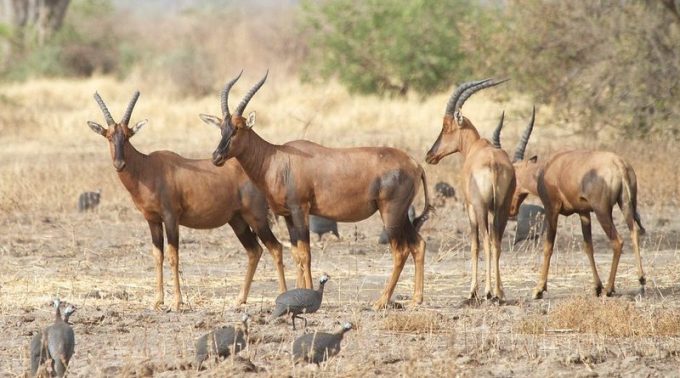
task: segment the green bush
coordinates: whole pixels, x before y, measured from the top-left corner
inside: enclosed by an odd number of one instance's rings
[[[439,1],[417,0],[324,0],[316,2],[308,1],[302,3],[302,26],[306,31],[310,53],[303,70],[305,79],[337,77],[352,92],[403,95],[412,90],[423,95],[448,88],[454,81],[466,78],[469,71],[464,68],[464,57],[459,48],[459,31],[456,23],[471,16],[472,1],[463,0],[443,0]]]

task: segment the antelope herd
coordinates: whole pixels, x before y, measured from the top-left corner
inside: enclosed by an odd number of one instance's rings
[[[249,90],[232,113],[228,103],[230,90],[240,78],[240,74],[225,85],[221,93],[221,117],[201,114],[201,120],[220,129],[220,140],[210,159],[188,159],[168,151],[157,151],[147,155],[135,149],[129,141],[148,121],[144,120],[128,127],[139,92],[134,94],[120,122],[116,123],[99,94],[93,95],[107,122],[107,128],[90,121],[90,128],[107,139],[113,164],[123,185],[149,225],[156,271],[156,309],[164,304],[163,284],[164,230],[167,238],[167,255],[173,274],[175,310],[181,309],[182,299],[179,281],[179,225],[199,229],[217,228],[228,222],[249,256],[244,283],[235,303],[245,304],[262,249],[256,238],[261,240],[271,253],[277,270],[279,292],[286,291],[281,245],[267,223],[270,212],[284,219],[289,235],[298,288],[312,288],[309,216],[313,215],[340,222],[358,222],[378,211],[387,233],[393,260],[392,272],[382,294],[374,304],[376,309],[388,306],[407,258],[412,255],[415,265],[414,304],[423,302],[426,244],[419,230],[432,211],[425,170],[415,159],[399,149],[386,147],[329,148],[307,140],[297,140],[279,144],[270,143],[254,132],[255,114],[243,115],[247,105],[266,81],[267,74]],[[486,79],[462,84],[452,93],[446,106],[441,132],[426,155],[426,163],[435,164],[448,155],[460,152],[463,158],[462,177],[465,209],[469,218],[472,272],[469,299],[477,299],[479,242],[482,238],[486,265],[485,298],[497,300],[504,299],[500,270],[501,242],[508,220],[517,215],[521,203],[530,194],[538,197],[545,208],[545,236],[543,266],[533,296],[540,299],[547,288],[547,276],[555,239],[558,216],[576,213],[580,216],[585,248],[593,273],[595,294],[600,296],[603,288],[594,262],[591,230],[591,211],[595,214],[612,245],[613,259],[605,294],[612,295],[623,243],[612,222],[612,207],[618,203],[630,230],[640,283],[644,292],[645,278],[639,251],[639,234],[644,232],[636,206],[637,192],[636,177],[631,165],[612,152],[581,150],[560,151],[538,163],[537,157],[523,158],[534,125],[535,110],[512,159],[501,147],[500,136],[504,113],[490,141],[481,137],[471,120],[463,115],[462,106],[477,91],[499,85],[507,80]],[[422,187],[424,202],[422,213],[411,221],[408,215],[409,209]],[[492,291],[492,270],[496,282]]]

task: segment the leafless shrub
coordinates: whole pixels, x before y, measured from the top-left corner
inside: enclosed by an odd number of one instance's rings
[[[586,2],[511,0],[499,9],[487,8],[480,27],[480,20],[463,26],[463,46],[468,51],[472,66],[486,75],[492,72],[512,77],[514,85],[523,92],[532,94],[538,101],[553,104],[564,124],[577,124],[578,131],[591,133],[605,129],[629,136],[653,134],[680,137],[680,126],[675,122],[680,114],[680,48],[677,42],[680,38],[680,21],[673,9],[659,1],[594,1]]]

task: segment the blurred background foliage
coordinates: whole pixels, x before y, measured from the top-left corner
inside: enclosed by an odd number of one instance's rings
[[[519,93],[531,96],[536,103],[550,105],[555,110],[554,122],[571,126],[574,132],[591,133],[604,132],[622,137],[680,137],[680,0],[598,0],[594,1],[520,0],[332,0],[182,1],[156,0],[141,2],[127,0],[8,0],[0,3],[0,76],[1,81],[20,81],[38,77],[86,77],[99,74],[171,85],[174,96],[202,96],[215,93],[225,80],[239,70],[261,71],[271,66],[297,80],[312,82],[336,79],[351,92],[387,96],[415,95],[421,98],[450,89],[455,83],[488,76],[511,77],[506,94]],[[34,14],[17,23],[16,6],[29,4]],[[65,5],[66,10],[59,21],[60,12],[48,9]]]

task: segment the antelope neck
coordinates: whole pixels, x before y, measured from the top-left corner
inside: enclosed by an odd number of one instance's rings
[[[459,131],[460,133],[460,139],[459,141],[460,151],[466,160],[470,152],[474,144],[474,143],[480,140],[480,136],[476,129],[472,128],[463,128]]]
[[[122,171],[118,172],[119,178],[123,184],[130,193],[137,193],[138,189],[137,188],[141,174],[144,169],[143,161],[147,156],[134,148],[129,141],[126,141],[123,147],[125,167]]]
[[[277,146],[266,141],[254,132],[247,133],[246,148],[236,151],[234,156],[241,165],[251,181],[253,181],[257,187],[261,188],[265,186],[266,174],[269,168],[272,157],[277,153]]]

